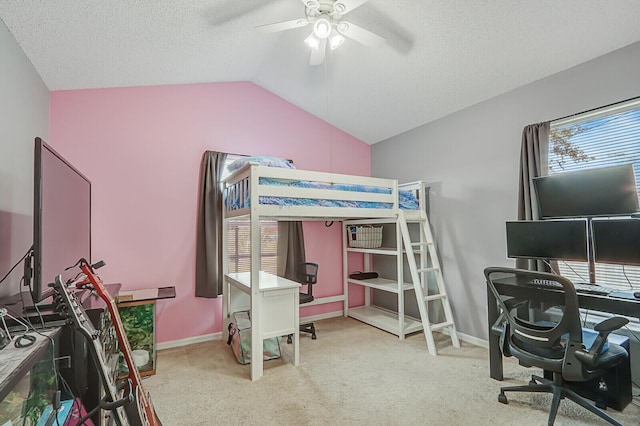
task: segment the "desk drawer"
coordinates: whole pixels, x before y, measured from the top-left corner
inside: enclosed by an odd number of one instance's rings
[[[287,335],[293,333],[296,329],[296,323],[298,304],[295,298],[299,297],[297,289],[285,289],[262,292],[262,311],[261,320],[263,338]]]

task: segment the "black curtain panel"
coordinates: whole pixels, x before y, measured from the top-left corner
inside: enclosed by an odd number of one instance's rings
[[[223,249],[222,245],[223,235],[223,205],[221,179],[227,157],[226,153],[206,151],[203,156],[201,166],[199,207],[198,212],[197,246],[196,257],[196,288],[195,293],[196,297],[215,298],[222,294],[223,274]]]
[[[296,274],[297,265],[306,262],[304,238],[302,222],[296,221],[279,221],[278,226],[277,269],[277,275],[294,281],[298,281]]]
[[[518,197],[518,220],[539,220],[538,207],[533,185],[533,178],[547,175],[548,171],[548,157],[550,126],[550,122],[544,122],[526,126],[523,130],[521,146],[519,186]],[[541,261],[522,259],[516,259],[516,268],[544,271],[549,271],[549,268]]]

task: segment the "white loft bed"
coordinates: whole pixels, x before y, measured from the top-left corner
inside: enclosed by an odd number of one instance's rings
[[[270,167],[249,163],[230,175],[225,181],[224,187],[225,191],[224,215],[225,219],[248,216],[252,219],[299,220],[337,220],[363,218],[397,218],[399,208],[399,190],[410,191],[416,196],[418,203],[416,210],[403,210],[408,220],[418,216],[419,209],[425,210],[425,188],[422,181],[399,185],[397,180],[301,170]],[[277,205],[265,203],[265,197],[270,198],[277,197],[305,201],[304,205]],[[297,182],[319,183],[324,185],[312,187],[292,186]],[[357,187],[366,187],[376,192],[365,192]],[[358,203],[367,204],[362,207]],[[318,205],[313,202],[323,202]]]
[[[394,249],[347,249],[347,229],[342,225],[343,242],[343,294],[319,298],[304,306],[343,302],[343,314],[396,334],[403,340],[405,334],[423,330],[430,354],[437,355],[432,331],[444,330],[449,333],[454,347],[460,346],[438,259],[426,212],[428,203],[425,182],[415,182],[399,185],[397,180],[271,167],[248,163],[231,174],[224,182],[223,223],[223,250],[227,251],[227,232],[229,220],[242,218],[250,221],[251,271],[245,279],[251,297],[249,302],[254,324],[260,317],[266,324],[273,319],[265,317],[268,307],[260,305],[271,304],[267,283],[262,287],[260,267],[260,220],[307,221],[311,220],[342,221],[352,225],[381,224],[395,224],[397,241]],[[421,319],[415,321],[404,314],[403,304],[399,302],[397,315],[385,314],[383,320],[377,311],[371,315],[369,293],[365,290],[365,305],[362,313],[348,307],[348,284],[356,284],[371,288],[378,288],[398,294],[401,302],[403,293],[412,286],[416,293]],[[348,278],[347,251],[365,252],[365,271],[369,270],[367,254],[395,254],[398,260],[398,277],[388,283],[360,281]],[[431,325],[426,304],[432,301],[441,301],[446,321]],[[406,249],[412,285],[404,282],[402,255]],[[435,274],[438,288],[436,293],[430,293],[425,284],[426,274]],[[407,223],[419,224],[420,236],[419,241],[412,241]],[[252,368],[252,380],[262,375],[262,363],[253,363]],[[228,256],[224,256],[223,270],[228,282],[233,283],[233,274],[228,274]],[[299,335],[296,326],[294,338],[294,365],[297,358]],[[223,298],[223,316],[229,316],[229,298],[227,294]],[[252,333],[252,347],[257,347],[261,341],[257,333]],[[272,310],[278,321],[286,309]],[[282,198],[282,204],[272,204],[273,198]],[[299,318],[289,318],[288,325],[299,322]],[[407,203],[407,193],[413,194],[413,202]]]
[[[420,218],[420,212],[426,211],[426,191],[424,182],[415,182],[398,185],[398,180],[263,166],[253,163],[248,163],[230,175],[224,182],[224,211],[223,252],[227,253],[227,228],[229,219],[250,219],[251,247],[251,284],[257,287],[260,267],[260,219],[295,221],[294,220],[306,221],[313,220],[338,221],[356,219],[386,219],[385,222],[392,223],[397,219],[400,209],[400,191],[412,192],[417,200],[415,210],[401,210],[408,221]],[[319,200],[328,200],[335,203],[350,202],[348,207],[306,205],[275,205],[260,203],[261,197],[284,197],[288,199]],[[361,192],[350,190],[324,189],[288,186],[291,182],[319,182],[330,184],[332,188],[357,185],[377,188],[378,192]],[[305,306],[337,302],[348,303],[344,294],[317,299]],[[385,208],[353,207],[353,202],[385,204]],[[265,184],[265,180],[278,181],[281,185]],[[227,259],[225,255],[224,274],[228,273]]]
[[[420,211],[426,211],[426,196],[425,185],[421,182],[399,185],[397,180],[271,167],[248,163],[234,172],[224,180],[223,223],[223,254],[228,252],[227,232],[229,219],[245,219],[250,221],[251,257],[250,273],[238,284],[236,274],[229,274],[227,255],[223,256],[223,271],[225,278],[223,297],[223,321],[227,321],[232,310],[240,307],[251,310],[252,324],[252,347],[257,347],[264,338],[273,337],[275,332],[265,331],[269,322],[283,323],[283,327],[294,327],[294,365],[297,365],[299,347],[297,290],[291,302],[291,288],[273,289],[260,279],[267,279],[264,273],[260,272],[260,220],[306,221],[311,220],[338,221],[354,219],[380,219],[390,223],[396,221],[400,213],[400,198],[405,199],[406,191],[415,195],[413,210],[402,210],[406,219],[410,220],[421,216]],[[304,306],[338,302],[343,302],[345,314],[348,308],[347,291],[340,295],[318,298]],[[262,362],[252,362],[251,373],[252,380],[258,380],[263,374]],[[287,205],[266,204],[272,201],[273,197],[284,198]],[[243,289],[242,294],[234,293],[234,287]],[[263,318],[269,311],[274,318]],[[295,311],[295,319],[290,313],[292,306]],[[255,324],[262,317],[264,324]]]

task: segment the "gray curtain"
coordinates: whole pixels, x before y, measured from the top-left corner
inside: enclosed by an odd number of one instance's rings
[[[550,122],[543,122],[526,126],[523,130],[521,146],[518,203],[518,220],[539,220],[539,215],[538,208],[533,185],[533,178],[548,175],[548,155],[550,128]],[[523,259],[516,259],[516,267],[526,269],[544,271],[549,271],[549,269],[542,261],[538,261]]]
[[[296,270],[299,264],[306,262],[303,229],[302,222],[296,221],[279,221],[278,226],[277,269],[277,275],[291,280],[298,281],[296,274]]]
[[[198,214],[197,245],[196,258],[196,288],[195,293],[196,297],[215,298],[222,293],[223,276],[222,265],[223,249],[222,245],[223,213],[221,178],[224,168],[227,154],[213,151],[205,151],[201,164],[199,205]]]

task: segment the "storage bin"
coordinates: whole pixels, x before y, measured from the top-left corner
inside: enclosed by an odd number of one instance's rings
[[[228,326],[228,330],[229,334],[227,344],[231,346],[233,352],[238,362],[244,365],[251,363],[252,352],[251,343],[251,328],[250,311],[240,311],[232,314],[232,321]],[[280,343],[280,337],[274,337],[263,340],[263,361],[280,358],[281,354]]]
[[[363,225],[361,226],[349,226],[349,246],[353,248],[377,248],[382,246],[382,232],[383,226]]]

